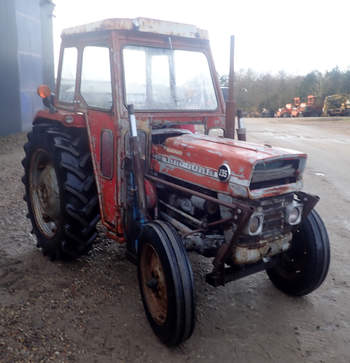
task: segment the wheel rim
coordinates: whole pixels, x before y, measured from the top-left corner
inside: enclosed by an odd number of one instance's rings
[[[29,182],[30,196],[33,212],[37,227],[47,238],[53,238],[57,232],[59,224],[58,221],[60,214],[60,204],[58,182],[54,166],[48,153],[44,150],[38,148],[33,155],[31,161]]]
[[[147,306],[153,320],[159,325],[163,325],[166,321],[168,308],[168,301],[167,286],[163,267],[159,255],[152,245],[146,243],[143,248],[140,263],[142,287]]]

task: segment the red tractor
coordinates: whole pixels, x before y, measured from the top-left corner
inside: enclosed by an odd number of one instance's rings
[[[308,95],[307,98],[307,102],[302,102],[298,108],[298,117],[320,117],[322,114],[322,104],[319,103],[317,97],[313,95]]]
[[[291,113],[291,117],[299,117],[300,109],[299,111],[300,104],[301,102],[300,97],[294,97],[293,101],[293,105]]]
[[[96,237],[96,224],[100,221],[107,228],[109,237],[126,244],[127,256],[137,264],[139,284],[146,315],[156,335],[167,345],[177,345],[191,337],[195,322],[194,280],[188,254],[190,250],[213,259],[213,269],[206,276],[206,281],[213,286],[224,285],[228,282],[264,270],[277,288],[290,295],[297,296],[308,294],[320,286],[327,274],[330,259],[329,242],[324,224],[314,208],[319,198],[301,191],[306,158],[305,153],[252,144],[228,138],[234,132],[225,113],[225,107],[213,61],[206,32],[190,25],[140,18],[136,19],[111,19],[63,30],[56,91],[54,95],[45,85],[37,89],[47,109],[37,112],[25,147],[24,170],[25,198],[38,247],[52,260],[77,258],[89,252]],[[210,129],[224,129],[226,138],[207,136]],[[192,133],[193,125],[202,127],[206,134]]]
[[[289,104],[286,104],[285,107],[281,108],[278,109],[275,115],[275,117],[284,118],[293,116],[292,115],[293,106],[290,102]]]

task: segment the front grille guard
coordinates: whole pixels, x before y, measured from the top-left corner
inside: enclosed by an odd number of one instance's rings
[[[171,188],[176,189],[188,194],[197,196],[233,210],[233,214],[232,219],[224,219],[221,221],[223,225],[232,223],[236,226],[230,242],[222,244],[217,253],[213,261],[213,270],[206,277],[207,282],[214,286],[224,285],[225,283],[265,269],[273,263],[273,259],[268,262],[264,261],[247,266],[239,267],[235,266],[225,267],[225,263],[229,262],[237,242],[250,218],[256,209],[256,205],[253,205],[236,200],[232,200],[232,204],[186,187],[182,186],[176,184],[153,175],[147,174],[144,176],[153,182],[165,185]],[[309,194],[302,192],[295,192],[294,194],[298,200],[303,204],[303,220],[310,212],[319,200],[318,196]]]
[[[225,263],[230,262],[234,249],[236,246],[241,233],[252,214],[247,211],[245,215],[238,221],[238,225],[230,243],[224,243],[219,249],[213,263],[214,266],[212,272],[206,275],[206,281],[213,286],[225,285],[225,283],[241,278],[273,266],[276,258],[269,259],[267,262],[263,261],[249,265],[225,267]],[[304,192],[295,192],[294,194],[297,198],[299,202],[303,203],[303,208],[302,221],[305,219],[318,202],[320,198],[316,195],[308,194]]]

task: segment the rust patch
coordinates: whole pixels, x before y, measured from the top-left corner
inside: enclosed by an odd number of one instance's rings
[[[275,239],[271,241],[262,241],[257,245],[252,246],[246,245],[239,245],[235,247],[232,258],[235,264],[241,265],[253,263],[257,262],[261,260],[265,257],[270,257],[282,252],[288,250],[290,246],[290,242],[292,239],[292,233],[289,233],[284,236]]]
[[[134,31],[153,33],[181,37],[190,38],[209,39],[207,30],[200,29],[193,25],[153,19],[140,17],[135,19],[127,18],[118,18],[108,19],[74,27],[68,28],[63,30],[62,37],[76,34],[93,32],[111,30],[136,30]]]

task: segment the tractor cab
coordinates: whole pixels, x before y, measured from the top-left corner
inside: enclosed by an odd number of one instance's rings
[[[207,32],[194,26],[141,18],[135,19],[111,19],[100,22],[63,30],[55,101],[54,105],[65,124],[70,127],[80,126],[83,122],[96,142],[90,144],[93,160],[101,175],[97,182],[101,191],[100,200],[102,207],[102,221],[114,229],[118,238],[124,238],[123,213],[120,209],[121,204],[125,203],[125,191],[127,180],[122,177],[125,156],[129,154],[128,145],[129,130],[127,105],[132,103],[137,119],[137,125],[139,137],[146,168],[151,167],[152,135],[155,130],[162,129],[162,137],[157,134],[152,137],[156,140],[163,139],[174,134],[173,129],[195,131],[195,127],[208,132],[211,128],[224,129],[224,104],[210,50]],[[85,123],[81,118],[86,114]]]

